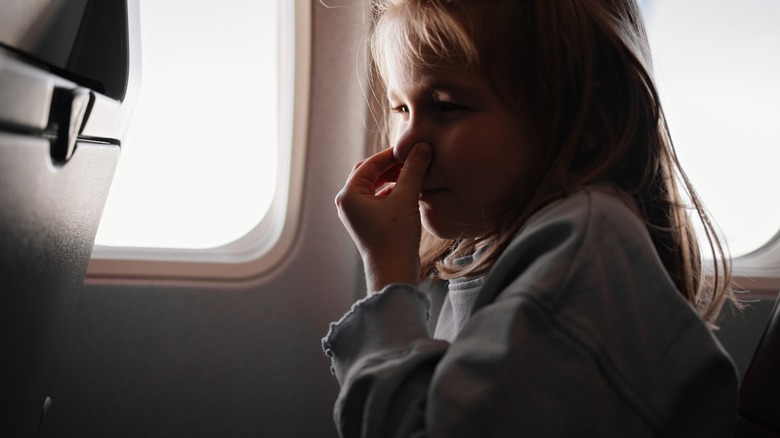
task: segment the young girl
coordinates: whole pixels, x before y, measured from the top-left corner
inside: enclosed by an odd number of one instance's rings
[[[736,417],[737,379],[733,364],[707,328],[729,297],[728,264],[701,204],[677,162],[652,79],[647,40],[635,0],[373,0],[374,26],[370,39],[372,58],[387,95],[390,125],[396,130],[392,146],[357,164],[336,199],[340,216],[363,257],[369,294],[332,326],[323,344],[342,388],[334,411],[341,436],[500,436],[708,436],[732,436]],[[704,285],[697,243],[677,183],[705,225],[715,263],[715,284]],[[416,283],[430,274],[448,281],[448,292],[431,337],[426,327],[431,305]]]

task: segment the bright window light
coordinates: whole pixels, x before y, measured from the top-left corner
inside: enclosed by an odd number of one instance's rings
[[[277,182],[278,114],[279,0],[252,1],[238,0],[142,0],[140,6],[142,77],[140,92],[96,240],[98,246],[201,249],[217,247],[236,241],[258,225],[271,205]]]
[[[672,135],[682,164],[723,233],[734,257],[746,254],[762,246],[780,230],[780,207],[777,176],[780,165],[780,131],[777,127],[780,114],[780,2],[773,0],[713,1],[709,0],[643,0],[643,6],[654,58],[656,79]]]

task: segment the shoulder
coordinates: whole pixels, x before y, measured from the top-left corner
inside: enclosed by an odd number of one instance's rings
[[[668,275],[656,251],[645,221],[639,212],[635,202],[628,194],[606,185],[598,185],[585,188],[569,196],[552,203],[531,217],[524,228],[516,235],[506,252],[510,259],[515,249],[523,246],[525,242],[539,240],[546,242],[542,250],[549,257],[545,260],[561,267],[560,279],[570,278],[578,270],[594,276],[598,273],[605,275],[595,278],[606,281],[624,275],[634,275],[636,270],[649,273],[653,276],[664,277]]]
[[[525,257],[530,262],[529,279],[541,287],[533,287],[534,293],[552,302],[559,302],[564,294],[624,293],[629,291],[655,294],[661,289],[677,298],[679,294],[657,253],[646,224],[639,212],[634,200],[627,194],[609,185],[592,185],[550,204],[533,215],[513,240],[494,268],[499,271],[513,265],[513,277]]]
[[[512,283],[515,290],[526,290],[549,297],[562,290],[575,274],[582,271],[588,272],[585,266],[603,260],[625,258],[626,253],[632,255],[628,258],[641,266],[624,266],[622,271],[612,273],[618,275],[630,273],[632,267],[653,271],[653,275],[664,276],[666,272],[657,256],[648,232],[630,197],[608,186],[592,186],[581,190],[546,206],[531,217],[517,234],[497,261],[489,275],[484,289],[497,293]],[[482,304],[491,297],[481,297]],[[608,280],[612,275],[602,278]]]
[[[649,237],[643,220],[638,212],[634,201],[630,196],[619,190],[606,185],[587,186],[581,190],[550,204],[533,215],[515,238],[516,242],[552,224],[557,224],[575,228],[583,234],[606,227],[613,227],[612,232],[628,232],[633,234],[638,232]]]

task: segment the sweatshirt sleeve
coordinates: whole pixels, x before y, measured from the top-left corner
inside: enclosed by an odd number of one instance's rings
[[[394,284],[359,301],[337,322],[331,324],[329,332],[323,340],[323,349],[332,361],[332,370],[342,387],[334,411],[334,419],[341,437],[412,436],[425,428],[425,403],[430,380],[437,363],[448,347],[449,343],[430,339],[426,322],[430,313],[430,304],[426,296],[412,285]]]
[[[492,269],[468,322],[452,343],[431,339],[426,326],[427,299],[412,285],[393,285],[355,304],[343,319],[333,325],[323,343],[341,387],[333,418],[342,437],[633,436],[685,436],[678,432],[711,437],[732,436],[736,404],[736,375],[733,365],[689,305],[678,295],[652,248],[642,224],[621,201],[598,202],[595,208],[588,193],[542,211],[517,237]]]

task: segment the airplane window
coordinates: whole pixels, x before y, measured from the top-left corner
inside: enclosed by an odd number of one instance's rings
[[[241,0],[220,1],[156,0],[139,2],[142,76],[139,94],[99,230],[88,273],[99,275],[123,272],[141,275],[158,272],[167,274],[223,276],[205,269],[191,266],[140,267],[139,263],[118,265],[112,261],[141,261],[242,263],[260,257],[280,239],[282,226],[290,220],[292,173],[302,158],[300,135],[293,132],[300,120],[307,93],[305,89],[308,57],[309,8],[304,1],[269,0],[252,2]],[[234,275],[244,276],[257,270],[255,266]]]
[[[655,74],[670,128],[681,162],[724,234],[733,257],[750,253],[770,240],[780,230],[780,204],[777,200],[777,170],[780,166],[780,130],[775,128],[780,112],[780,27],[780,2],[772,0],[713,1],[709,0],[643,0],[643,4],[654,61]]]
[[[277,23],[276,2],[214,2],[182,0],[156,0],[141,2],[142,79],[139,96],[97,238],[98,245],[174,248],[206,248],[219,246],[238,239],[257,225],[267,211],[274,191],[277,168]]]

